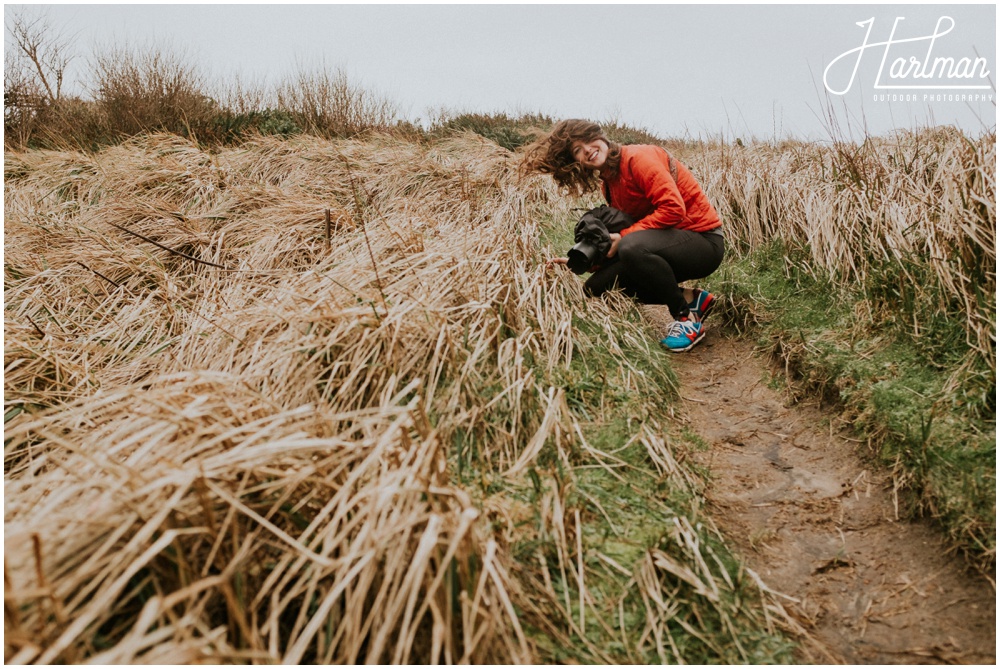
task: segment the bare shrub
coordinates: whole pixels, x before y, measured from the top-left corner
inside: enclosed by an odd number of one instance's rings
[[[66,69],[73,58],[72,51],[72,39],[52,27],[46,14],[32,16],[23,11],[13,11],[5,26],[16,48],[13,57],[22,59],[25,63],[35,88],[44,93],[45,99],[51,104],[60,99]]]
[[[4,25],[13,47],[5,51],[4,66],[4,118],[5,146],[16,147],[27,146],[40,130],[48,125],[53,115],[52,111],[62,98],[62,88],[66,69],[73,58],[72,51],[72,39],[53,27],[45,13],[31,15],[25,10],[12,11]]]
[[[313,70],[301,68],[277,87],[277,101],[279,107],[291,113],[297,124],[308,132],[325,137],[344,137],[356,135],[368,129],[384,130],[390,128],[397,118],[398,108],[392,101],[364,89],[350,82],[342,68],[329,69],[325,65]]]
[[[277,101],[275,94],[264,81],[249,81],[237,73],[223,82],[219,85],[220,93],[219,100],[222,107],[235,114],[249,114],[277,106]]]
[[[10,53],[6,53],[4,65],[4,147],[22,147],[27,145],[41,112],[46,108],[42,95],[24,67],[24,61],[15,57]]]
[[[111,134],[122,136],[154,131],[164,131],[187,135],[208,122],[216,108],[215,102],[205,94],[207,87],[205,76],[183,55],[156,47],[140,48],[127,46],[108,49],[96,55],[93,68],[94,96],[102,108]]]

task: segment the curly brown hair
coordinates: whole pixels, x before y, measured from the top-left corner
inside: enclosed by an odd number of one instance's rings
[[[608,145],[609,150],[606,164],[612,178],[618,174],[621,158],[621,145],[609,140],[599,125],[589,121],[577,119],[570,119],[559,122],[551,132],[528,146],[520,166],[522,173],[539,172],[552,175],[558,184],[575,194],[581,195],[597,189],[599,185],[598,171],[581,167],[572,154],[572,145],[574,141],[589,142],[599,138]]]

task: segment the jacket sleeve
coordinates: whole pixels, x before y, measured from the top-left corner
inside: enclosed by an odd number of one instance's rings
[[[633,160],[631,166],[631,178],[636,188],[645,195],[655,208],[651,213],[620,232],[622,236],[639,230],[674,227],[686,218],[686,207],[677,184],[672,177],[666,164],[655,158],[639,154]]]

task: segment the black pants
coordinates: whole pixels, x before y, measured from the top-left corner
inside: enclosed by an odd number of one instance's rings
[[[688,315],[688,305],[679,286],[680,282],[707,277],[721,265],[724,253],[724,241],[722,235],[696,232],[674,228],[635,231],[621,238],[616,255],[610,263],[593,274],[585,283],[585,293],[591,296],[599,296],[608,290],[619,288],[627,295],[647,304],[666,304],[675,319]]]

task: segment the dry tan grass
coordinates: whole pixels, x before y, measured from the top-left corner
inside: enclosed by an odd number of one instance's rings
[[[540,658],[522,619],[568,645],[578,633],[594,661],[613,658],[587,641],[587,626],[618,627],[590,593],[594,558],[615,573],[634,569],[584,547],[580,507],[569,502],[573,479],[570,449],[611,472],[624,464],[588,445],[561,389],[543,380],[569,365],[581,334],[571,325],[574,310],[598,325],[609,351],[620,356],[619,340],[650,349],[645,332],[620,318],[624,303],[585,303],[575,277],[546,275],[539,262],[538,221],[543,209],[569,218],[567,206],[544,181],[517,182],[512,154],[478,137],[464,136],[422,145],[384,137],[347,141],[265,139],[213,154],[175,136],[153,135],[91,155],[61,152],[7,153],[5,165],[5,653],[10,662],[182,663],[204,661],[524,663]],[[564,485],[548,491],[536,510],[493,490],[486,479],[518,483],[544,450],[567,465]],[[663,479],[682,490],[693,485],[654,418],[634,428]],[[519,521],[537,510],[541,521],[535,530],[558,545],[556,559],[538,552],[539,564],[516,564],[511,553]],[[664,625],[660,603],[650,609],[648,634],[621,631],[628,659],[650,652]],[[457,438],[474,437],[482,485],[463,485],[455,471]],[[676,594],[670,580],[649,581],[663,565],[653,560],[627,590],[668,600]],[[649,381],[625,359],[609,384],[644,397]],[[657,649],[661,660],[683,661],[688,651]],[[333,231],[327,245],[322,214],[329,207]],[[691,595],[712,603],[712,582]],[[550,571],[572,586],[554,588]]]
[[[8,264],[38,270],[8,294],[7,406],[52,407],[40,415],[7,424],[8,573],[17,594],[23,567],[45,575],[58,619],[30,609],[14,633],[65,620],[31,639],[39,661],[75,660],[96,652],[95,631],[119,643],[99,658],[116,662],[138,661],[154,648],[160,661],[183,661],[190,648],[222,658],[249,651],[286,660],[408,660],[419,625],[436,647],[421,649],[424,658],[527,660],[527,650],[503,607],[504,571],[488,538],[477,539],[471,529],[478,512],[463,492],[447,484],[443,445],[424,412],[435,403],[433,380],[455,357],[452,330],[469,314],[489,314],[488,296],[467,306],[457,294],[477,264],[460,257],[469,246],[449,232],[453,219],[437,232],[448,247],[435,254],[404,254],[388,220],[369,224],[385,281],[379,292],[363,237],[352,224],[344,224],[327,254],[316,221],[323,207],[344,198],[348,162],[326,144],[305,143],[293,155],[279,144],[236,150],[223,163],[174,137],[152,137],[92,157],[46,154],[8,199]],[[230,270],[201,266],[120,233],[114,223]],[[418,157],[410,146],[375,148],[376,156],[411,164],[387,171],[398,180]],[[209,608],[224,606],[234,638],[203,628]],[[159,593],[131,618],[139,575]],[[53,228],[34,225],[38,201],[53,206]],[[45,337],[16,327],[19,316],[45,322]],[[448,572],[452,558],[466,565],[470,556],[481,558],[475,573]],[[445,597],[459,582],[469,587],[459,607]],[[413,197],[413,215],[429,226],[432,214]],[[37,536],[41,561],[20,552]],[[451,278],[433,290],[428,280],[450,271]],[[300,177],[311,159],[327,167]],[[467,629],[468,640],[453,638],[454,629]]]
[[[731,239],[739,250],[759,249],[778,239],[791,248],[804,250],[810,260],[798,269],[820,274],[842,284],[864,283],[893,298],[890,317],[900,314],[911,320],[914,337],[921,337],[922,322],[934,312],[963,322],[969,345],[981,362],[995,374],[996,256],[996,142],[994,133],[972,139],[952,128],[942,127],[865,140],[861,143],[838,142],[828,146],[790,142],[779,145],[757,144],[746,146],[721,145],[685,154],[729,229]]]

